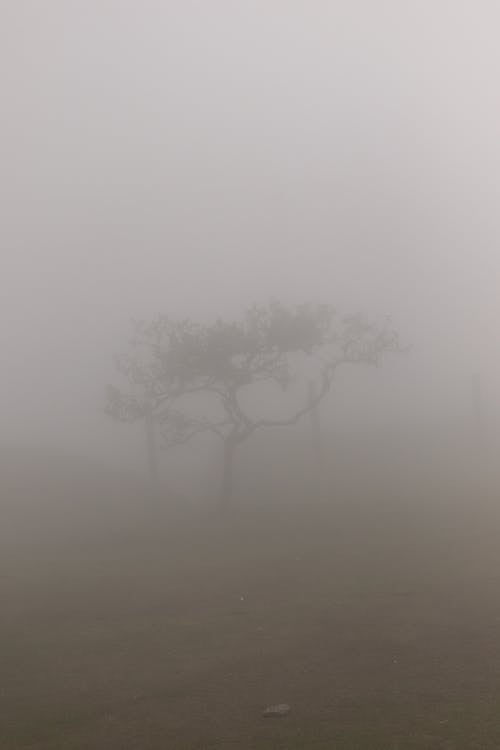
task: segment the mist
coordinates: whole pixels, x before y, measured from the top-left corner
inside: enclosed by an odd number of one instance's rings
[[[7,4],[3,12],[3,247],[3,336],[5,351],[3,431],[20,439],[47,438],[110,458],[120,449],[99,414],[99,387],[110,374],[112,353],[119,347],[130,318],[164,312],[201,318],[237,313],[244,305],[273,296],[287,300],[320,299],[340,307],[392,315],[413,347],[411,385],[405,372],[407,396],[419,414],[431,398],[434,411],[453,389],[461,400],[471,373],[479,370],[496,408],[498,356],[493,345],[498,262],[494,200],[498,184],[497,107],[494,92],[498,68],[493,11],[481,13],[468,4],[423,6],[412,10],[385,2],[370,10],[365,3],[325,5],[306,11],[302,4],[233,7],[223,2],[206,9],[195,3],[134,5],[76,6],[55,2],[42,11],[33,3]]]
[[[330,527],[333,548],[342,549],[342,527],[353,533],[350,549],[362,549],[372,518],[391,566],[398,567],[405,552],[386,551],[387,538],[406,539],[406,549],[436,545],[435,570],[442,569],[443,534],[473,525],[479,535],[462,543],[473,558],[489,542],[499,520],[497,455],[500,448],[500,360],[498,338],[500,268],[498,198],[500,184],[498,7],[492,2],[315,2],[173,2],[4,0],[0,13],[2,260],[0,329],[3,363],[0,378],[3,524],[17,618],[34,606],[31,564],[77,542],[83,574],[96,586],[89,548],[98,543],[105,559],[127,539],[137,557],[122,563],[160,581],[163,563],[141,557],[146,547],[163,548],[162,536],[194,540],[205,550],[185,575],[198,594],[204,564],[213,566],[216,585],[232,587],[210,550],[225,546],[243,577],[260,576],[251,540],[269,526],[269,565],[278,564],[283,518],[290,518],[282,559],[291,560],[304,522],[312,550]],[[240,320],[247,310],[272,300],[291,308],[306,303],[331,305],[341,313],[362,313],[375,322],[390,318],[405,351],[380,362],[378,368],[348,366],[337,373],[318,416],[324,457],[320,468],[311,440],[310,413],[295,425],[254,434],[239,451],[234,473],[235,506],[245,517],[220,520],[214,510],[221,464],[220,445],[209,436],[167,451],[155,444],[160,477],[155,492],[165,515],[151,541],[147,434],[141,420],[125,425],[105,414],[105,386],[118,380],[114,357],[128,349],[133,319],[153,321],[161,314],[211,327],[216,320]],[[301,385],[280,402],[274,390],[256,390],[254,407],[265,416],[292,408]],[[79,740],[36,737],[35,748],[82,747],[91,740],[110,748],[119,739],[97,732]],[[220,741],[216,729],[185,734],[179,724],[180,747],[188,749]],[[496,747],[496,731],[479,746],[465,733],[446,747]],[[6,748],[22,748],[35,738],[23,733],[8,735]],[[250,747],[282,747],[279,735],[264,735]],[[338,747],[378,747],[375,733],[367,746],[345,734]],[[293,591],[283,584],[288,603],[276,606],[277,619],[292,611]],[[171,572],[165,585],[175,598],[182,575]],[[175,721],[157,736],[174,742]],[[429,746],[406,744],[402,728],[394,748]],[[35,693],[28,698],[36,715],[43,713]],[[182,571],[185,550],[171,552]],[[144,737],[136,747],[161,747]],[[322,510],[309,511],[319,493]],[[57,590],[53,597],[60,607],[65,595]],[[445,593],[455,586],[443,576]],[[393,519],[381,532],[380,518]],[[276,692],[288,692],[278,679]]]

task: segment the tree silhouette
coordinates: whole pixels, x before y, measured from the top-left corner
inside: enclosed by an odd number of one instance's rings
[[[153,414],[166,447],[186,443],[201,433],[211,432],[223,442],[223,471],[220,500],[222,508],[228,508],[232,495],[234,454],[240,445],[257,431],[264,428],[293,425],[320,403],[329,392],[337,369],[344,364],[377,365],[383,355],[400,350],[398,335],[386,325],[373,324],[361,315],[338,316],[330,305],[304,305],[288,308],[277,301],[267,305],[251,307],[239,321],[229,322],[220,319],[208,325],[161,316],[152,322],[137,322],[129,351],[115,358],[117,369],[128,383],[127,389],[108,386],[106,411],[114,419],[131,422]],[[300,379],[301,365],[305,363],[315,368],[316,382],[313,398],[305,396],[291,413],[281,418],[258,418],[251,416],[241,403],[242,392],[266,383],[273,383],[286,391],[290,384]],[[193,410],[194,397],[201,394],[216,401],[217,415],[206,416],[202,410]]]

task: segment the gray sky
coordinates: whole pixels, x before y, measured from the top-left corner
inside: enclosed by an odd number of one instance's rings
[[[115,433],[98,414],[101,384],[110,376],[110,357],[121,342],[129,316],[169,312],[203,316],[237,312],[248,303],[274,295],[289,301],[328,300],[342,308],[390,313],[414,348],[411,359],[376,376],[370,395],[384,392],[384,406],[406,420],[461,398],[471,373],[480,370],[492,405],[499,403],[498,290],[500,279],[498,200],[500,182],[498,6],[494,1],[306,0],[176,1],[84,0],[4,0],[0,13],[2,244],[2,438],[63,441],[81,451],[99,453],[114,445]]]

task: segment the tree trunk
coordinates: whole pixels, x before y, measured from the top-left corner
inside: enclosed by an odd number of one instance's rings
[[[226,512],[230,509],[232,501],[233,489],[234,454],[235,452],[236,444],[233,440],[229,439],[224,441],[223,450],[223,470],[220,500],[220,509],[222,512]]]
[[[474,418],[474,434],[476,446],[479,451],[484,447],[485,440],[484,421],[484,415],[482,397],[481,381],[480,376],[476,374],[472,378],[473,396]]]
[[[311,380],[308,387],[308,394],[310,410],[311,436],[311,441],[313,464],[313,480],[316,486],[316,490],[318,494],[318,499],[321,503],[325,499],[326,493],[325,460],[324,447],[319,409],[319,405],[317,402],[317,391],[316,384]]]
[[[159,473],[155,426],[153,414],[149,408],[147,408],[144,415],[145,423],[147,460],[149,479],[153,490],[158,491],[160,482],[159,479]]]
[[[308,386],[308,396],[310,408],[311,433],[312,443],[312,451],[315,463],[314,467],[320,477],[324,469],[324,448],[323,444],[319,408],[317,401],[317,390],[315,382],[310,379]]]

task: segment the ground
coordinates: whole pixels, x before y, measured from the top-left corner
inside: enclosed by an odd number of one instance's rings
[[[135,533],[27,545],[26,549],[2,552],[0,750],[327,750],[486,749],[500,747],[500,526],[491,504],[477,509],[391,503],[290,507],[235,514],[229,518],[190,519]],[[288,717],[266,720],[261,713],[267,705],[284,702],[292,706]]]

